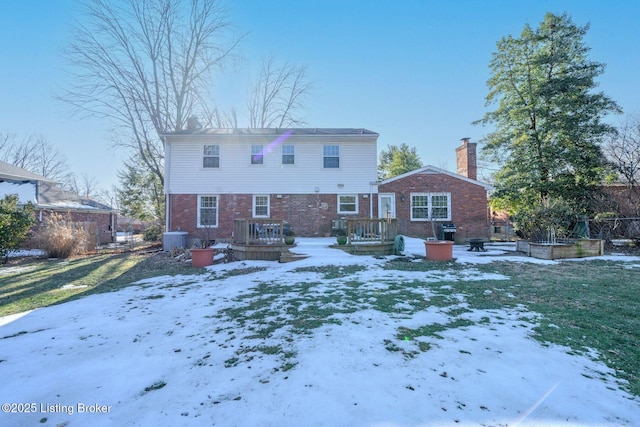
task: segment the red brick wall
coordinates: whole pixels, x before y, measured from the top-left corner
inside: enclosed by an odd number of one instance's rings
[[[427,193],[436,192],[446,192],[451,193],[451,221],[456,225],[457,231],[455,237],[457,242],[465,242],[472,238],[482,238],[487,239],[489,235],[489,225],[487,195],[486,189],[481,186],[444,174],[421,174],[417,173],[379,186],[378,193],[396,193],[396,217],[398,218],[401,232],[409,236],[423,238],[432,236],[430,221],[411,221],[411,214],[410,210],[411,202],[410,197],[411,193],[423,192]],[[405,197],[404,202],[400,200],[403,193]]]
[[[282,219],[289,223],[297,236],[322,236],[331,231],[331,221],[336,219],[345,218],[347,215],[337,213],[337,195],[317,194],[283,194],[279,196],[272,194],[270,198],[270,217],[274,219]],[[239,195],[218,195],[218,227],[210,229],[210,239],[231,238],[235,219],[252,218],[253,195],[249,194]],[[190,237],[195,238],[200,236],[202,230],[197,228],[197,194],[172,194],[170,198],[170,231],[187,231]],[[365,198],[359,193],[358,198],[358,214],[352,217],[369,217],[369,198]]]

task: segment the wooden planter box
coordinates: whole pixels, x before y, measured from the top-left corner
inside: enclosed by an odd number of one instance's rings
[[[556,259],[579,258],[585,257],[600,256],[604,254],[604,241],[597,239],[579,239],[566,243],[555,244],[533,243],[522,240],[516,242],[516,250],[524,253],[535,258],[551,260]]]

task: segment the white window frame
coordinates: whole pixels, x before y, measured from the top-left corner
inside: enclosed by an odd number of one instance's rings
[[[359,212],[359,199],[357,194],[342,194],[337,196],[337,214],[353,215],[357,215]],[[340,200],[344,197],[353,197],[355,201],[355,211],[345,211],[341,209],[342,205],[346,205],[347,204],[352,205],[352,203],[345,203]]]
[[[220,146],[216,144],[207,144],[203,145],[202,152],[202,169],[216,169],[220,167]],[[218,158],[217,166],[205,166],[205,158]],[[206,154],[207,147],[213,147],[213,154]]]
[[[264,163],[264,145],[260,144],[252,144],[250,147],[250,164],[253,165],[263,165]]]
[[[340,163],[340,145],[336,144],[323,144],[322,161],[322,165],[323,169],[338,169],[341,167]],[[326,166],[326,159],[332,159],[336,157],[338,162],[337,166]],[[333,147],[337,149],[337,153],[333,152],[326,153],[328,149],[333,151]]]
[[[295,145],[291,144],[283,144],[281,147],[281,164],[287,166],[295,165]],[[289,157],[290,156],[293,162],[289,163],[285,163],[285,156]],[[285,148],[287,149],[286,151],[285,153]],[[289,148],[291,152],[287,152],[289,151]]]
[[[435,221],[451,221],[451,192],[435,192],[433,193],[410,193],[410,211],[411,221],[431,221],[432,214],[434,209],[433,202],[434,197],[440,197],[442,196],[447,197],[447,216],[434,218]],[[426,218],[414,218],[414,197],[427,197],[427,206],[426,206],[428,214]]]
[[[197,197],[197,228],[218,228],[219,222],[220,198],[218,195],[206,194],[198,194]],[[204,197],[210,197],[214,198],[215,202],[215,207],[209,208],[215,210],[215,225],[210,225],[202,224],[201,221],[202,217],[201,216],[201,211],[207,207],[202,208],[202,201]]]
[[[270,218],[270,197],[269,195],[261,194],[256,194],[258,195],[253,195],[252,210],[252,217],[255,218]],[[257,215],[256,210],[258,206],[263,207],[265,206],[263,205],[258,205],[257,203],[257,199],[258,197],[262,197],[266,198],[266,205],[267,211],[266,215]]]

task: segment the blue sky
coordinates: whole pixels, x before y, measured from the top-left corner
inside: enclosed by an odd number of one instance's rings
[[[415,146],[423,162],[451,170],[455,168],[455,148],[463,136],[479,141],[489,130],[471,124],[489,110],[484,104],[489,61],[499,39],[510,34],[517,37],[526,23],[536,28],[547,12],[568,13],[577,25],[591,24],[585,42],[592,48],[590,59],[607,64],[606,71],[599,79],[600,89],[619,103],[627,114],[640,114],[640,36],[637,19],[640,14],[640,2],[633,0],[597,1],[581,0],[563,1],[467,0],[445,1],[328,0],[318,1],[290,0],[228,0],[230,17],[237,31],[247,33],[237,52],[242,59],[215,74],[213,94],[220,108],[235,107],[242,115],[249,71],[256,68],[260,59],[270,55],[284,61],[306,66],[316,87],[307,103],[305,115],[309,127],[363,127],[380,133],[379,150],[390,144]],[[69,39],[70,24],[79,17],[75,0],[1,0],[0,5],[0,94],[0,133],[42,134],[65,155],[74,172],[94,175],[105,189],[117,183],[116,174],[124,154],[113,148],[109,139],[109,123],[94,118],[72,117],[67,106],[54,99],[55,92],[66,85],[67,76],[59,53]]]

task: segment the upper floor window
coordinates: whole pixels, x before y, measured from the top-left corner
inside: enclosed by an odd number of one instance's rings
[[[264,157],[263,146],[264,145],[251,145],[251,164],[263,164]]]
[[[338,195],[338,214],[358,214],[358,205],[357,203],[358,199],[356,195]]]
[[[209,195],[203,196],[198,196],[198,202],[197,225],[199,228],[204,227],[218,227],[218,197]]]
[[[340,168],[340,145],[323,145],[323,168]]]
[[[220,149],[219,145],[204,145],[203,150],[203,159],[202,168],[219,168],[220,153]]]
[[[270,216],[270,212],[269,195],[253,195],[253,217],[259,218],[262,217],[267,218]]]
[[[411,193],[411,220],[417,221],[438,220],[451,220],[451,193]]]
[[[295,150],[294,145],[288,144],[284,144],[281,146],[282,152],[282,164],[285,165],[291,165],[295,164]]]

